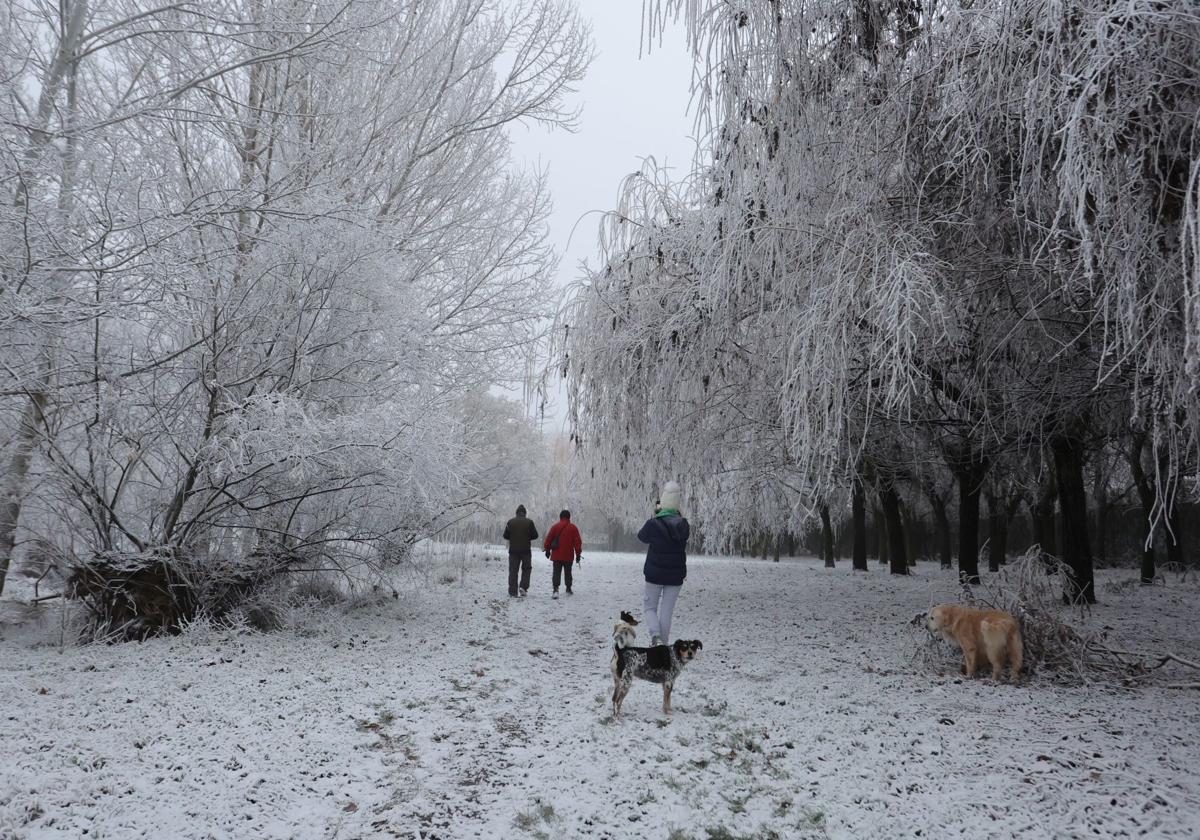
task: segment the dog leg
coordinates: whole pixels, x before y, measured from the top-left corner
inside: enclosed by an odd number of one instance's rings
[[[963,671],[964,675],[969,679],[974,677],[977,669],[977,660],[975,648],[966,645],[963,649],[964,658]]]
[[[663,710],[664,714],[671,714],[671,696],[673,688],[673,683],[669,681],[663,683]]]
[[[980,628],[983,645],[983,650],[987,660],[983,665],[990,665],[991,678],[993,682],[999,682],[1005,663],[1008,658],[1007,628],[1002,624],[985,619],[981,624]]]
[[[623,701],[629,690],[631,681],[627,681],[622,679],[617,682],[614,688],[613,703],[613,715],[614,719],[619,717]]]
[[[1020,673],[1023,662],[1022,640],[1015,631],[1008,636],[1008,648],[1010,671],[1010,678],[1013,685],[1020,685]]]

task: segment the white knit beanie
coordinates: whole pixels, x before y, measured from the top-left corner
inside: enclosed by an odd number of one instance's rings
[[[681,488],[679,484],[673,480],[667,482],[664,486],[660,495],[660,504],[663,509],[667,509],[680,510],[681,498]]]

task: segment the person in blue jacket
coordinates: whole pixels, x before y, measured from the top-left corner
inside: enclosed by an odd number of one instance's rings
[[[663,488],[656,514],[644,524],[637,535],[639,540],[648,545],[645,564],[644,617],[651,635],[651,645],[669,644],[672,614],[681,588],[686,576],[686,546],[690,533],[690,524],[680,513],[681,487],[674,481],[668,481]]]

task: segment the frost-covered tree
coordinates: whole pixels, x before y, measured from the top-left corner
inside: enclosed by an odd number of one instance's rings
[[[0,182],[8,198],[0,215],[0,319],[5,515],[0,518],[0,568],[6,567],[17,534],[49,538],[70,558],[129,553],[162,559],[188,579],[257,572],[264,554],[304,563],[339,564],[338,548],[356,542],[402,547],[477,497],[489,478],[472,473],[476,440],[465,396],[520,377],[528,345],[540,335],[538,304],[554,261],[544,239],[548,198],[542,177],[513,167],[505,128],[518,121],[568,126],[574,117],[565,100],[589,58],[588,36],[570,8],[557,0],[417,2],[273,0],[173,4],[152,9],[131,0],[8,5],[1,63],[4,110]]]

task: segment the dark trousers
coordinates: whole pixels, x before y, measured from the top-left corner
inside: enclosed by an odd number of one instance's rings
[[[525,590],[529,589],[532,563],[532,552],[529,548],[525,550],[510,550],[509,557],[508,590],[509,595],[518,595],[518,568],[520,571],[520,589]]]
[[[553,582],[553,588],[556,592],[559,588],[561,579],[565,574],[565,583],[567,591],[572,589],[572,562],[554,562],[552,578]]]

